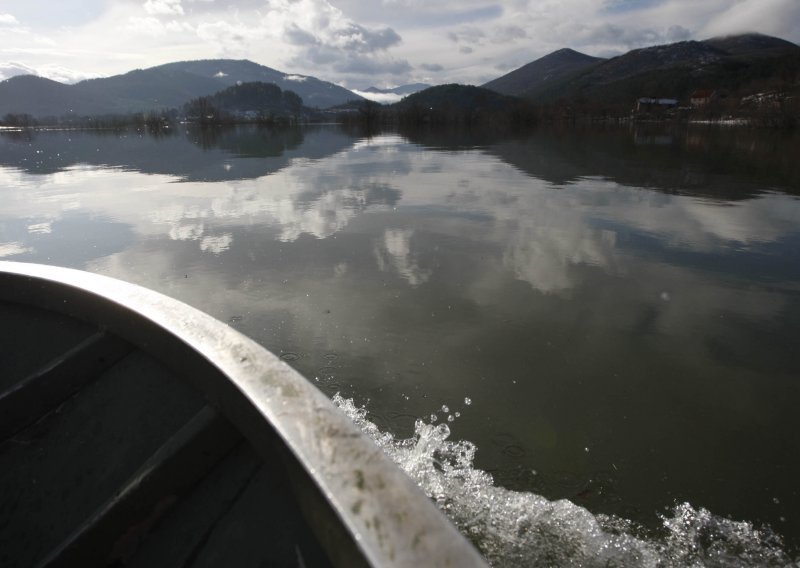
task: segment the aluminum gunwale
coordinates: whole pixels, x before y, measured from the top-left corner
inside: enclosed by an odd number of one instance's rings
[[[334,564],[341,566],[486,566],[485,561],[421,490],[316,387],[269,351],[231,327],[186,304],[143,287],[88,272],[45,265],[0,261],[0,300],[35,305],[76,317],[112,332],[158,358],[197,387],[242,432],[265,459],[276,459],[276,445],[301,489],[297,494],[305,515]]]

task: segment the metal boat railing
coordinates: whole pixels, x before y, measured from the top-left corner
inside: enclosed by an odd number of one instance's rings
[[[0,261],[0,299],[49,309],[98,325],[156,357],[202,392],[208,401],[233,423],[265,460],[282,459],[296,488],[296,497],[305,517],[334,566],[485,566],[485,561],[424,493],[317,388],[275,355],[233,328],[190,306],[143,287],[83,271],[43,265]]]

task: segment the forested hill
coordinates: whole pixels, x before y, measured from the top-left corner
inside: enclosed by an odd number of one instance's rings
[[[209,119],[223,120],[223,114],[232,117],[257,118],[280,117],[297,117],[303,114],[307,114],[310,109],[304,108],[303,102],[299,95],[291,91],[281,89],[276,84],[259,82],[251,82],[229,87],[210,96],[196,98],[184,105],[183,110],[187,118],[200,120]]]
[[[231,60],[221,59],[177,62],[105,78],[87,80],[71,85],[32,76],[19,76],[0,82],[0,116],[10,113],[31,115],[36,117],[51,116],[78,116],[138,112],[179,107],[194,98],[212,95],[227,87],[242,83],[253,82],[273,83],[283,90],[289,90],[300,96],[307,107],[326,108],[362,98],[354,93],[337,85],[308,76],[292,75],[245,60]]]
[[[528,64],[484,85],[501,93],[518,95],[536,103],[563,101],[580,101],[585,104],[630,106],[638,97],[670,97],[686,102],[694,90],[716,90],[738,98],[767,91],[791,94],[800,92],[800,47],[788,41],[759,34],[744,34],[699,41],[687,41],[638,49],[607,60],[594,60],[570,50],[560,50]]]
[[[483,87],[503,94],[516,96],[523,95],[537,90],[549,84],[557,82],[573,73],[578,72],[605,60],[587,55],[568,48],[564,48],[529,63],[505,75],[483,85]]]

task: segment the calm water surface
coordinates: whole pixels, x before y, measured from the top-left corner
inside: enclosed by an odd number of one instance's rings
[[[773,526],[794,556],[800,543],[800,411],[800,176],[798,136],[740,130],[637,128],[541,131],[515,139],[461,132],[357,137],[332,127],[286,131],[246,129],[206,133],[183,129],[168,136],[79,132],[5,132],[0,135],[0,258],[87,269],[151,287],[200,308],[238,328],[290,362],[329,395],[339,392],[366,406],[378,427],[408,437],[417,418],[448,420],[454,437],[477,444],[476,467],[492,473],[498,485],[555,499],[565,497],[595,513],[612,513],[655,528],[674,505],[686,501],[725,517]]]

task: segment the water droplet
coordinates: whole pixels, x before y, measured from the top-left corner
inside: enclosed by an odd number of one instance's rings
[[[444,405],[441,407],[441,411],[447,413],[449,412],[449,410],[448,406]]]
[[[457,411],[454,414],[456,418],[460,417],[461,415],[461,413]]]
[[[587,447],[585,447],[584,450],[587,454],[589,452],[589,448]]]
[[[780,504],[780,500],[776,497],[772,497],[774,498],[772,500],[774,504]]]
[[[437,421],[438,419],[438,417],[435,413],[430,415],[430,420],[432,423]]]
[[[464,398],[464,403],[468,406],[472,404],[472,402],[471,398],[467,397]]]
[[[448,415],[447,420],[449,422],[453,422],[454,420],[454,416],[452,415]]]

